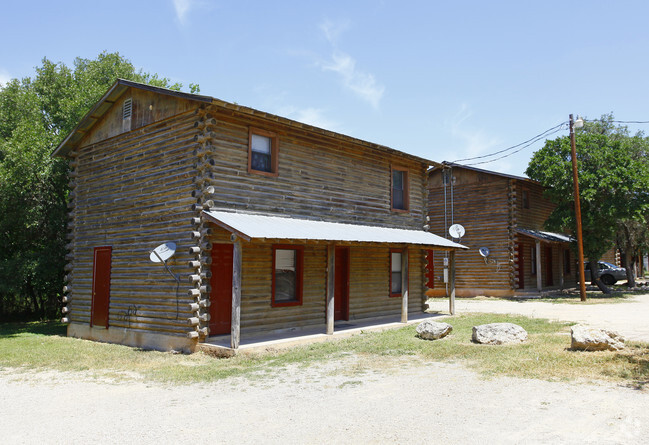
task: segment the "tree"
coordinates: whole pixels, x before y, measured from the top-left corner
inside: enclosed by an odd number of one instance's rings
[[[645,252],[649,246],[649,223],[646,219],[640,220],[625,219],[617,222],[616,247],[620,250],[626,270],[628,287],[635,287],[635,276],[634,274],[636,262],[642,252]]]
[[[0,88],[0,247],[0,319],[33,318],[53,318],[59,313],[65,255],[68,187],[67,164],[64,160],[50,157],[53,150],[115,81],[117,77],[178,90],[183,86],[156,75],[136,70],[131,62],[117,53],[102,52],[95,60],[76,58],[72,70],[62,63],[54,63],[44,57],[33,78],[13,79]],[[192,92],[198,91],[198,86],[191,84]]]
[[[581,201],[584,253],[589,259],[591,271],[598,271],[597,262],[606,251],[613,247],[618,227],[618,221],[643,219],[649,207],[649,170],[646,158],[647,142],[642,133],[630,137],[626,127],[614,125],[613,115],[604,115],[600,120],[586,122],[583,129],[578,129],[576,135],[577,158]],[[565,136],[552,140],[548,140],[542,149],[534,153],[526,172],[530,178],[538,181],[547,188],[546,195],[557,206],[546,222],[546,227],[551,230],[576,232],[570,144],[569,137]],[[595,273],[594,279],[599,288],[606,293],[610,292]]]

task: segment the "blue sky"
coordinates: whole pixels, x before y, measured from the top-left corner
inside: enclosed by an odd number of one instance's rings
[[[0,21],[0,82],[32,75],[43,57],[72,66],[75,57],[94,58],[102,51],[119,52],[138,67],[188,85],[198,82],[201,93],[280,115],[438,161],[453,160],[490,153],[520,143],[568,119],[569,113],[595,118],[612,111],[618,120],[649,120],[649,1],[535,2],[487,1],[275,1],[141,0],[101,2],[83,1],[5,1]],[[541,148],[542,141],[514,155],[478,167],[521,176],[534,150]],[[629,127],[647,131],[646,125]],[[550,137],[567,134],[565,130]]]

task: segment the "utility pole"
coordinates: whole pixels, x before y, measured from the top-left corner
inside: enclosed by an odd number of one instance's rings
[[[575,209],[575,213],[577,232],[578,254],[578,266],[580,282],[580,293],[581,301],[586,301],[585,273],[583,247],[582,226],[580,202],[580,197],[578,179],[578,173],[576,153],[576,146],[574,130],[575,126],[579,127],[583,126],[583,122],[580,118],[576,123],[573,120],[573,116],[571,113],[569,117],[570,137],[573,178]]]

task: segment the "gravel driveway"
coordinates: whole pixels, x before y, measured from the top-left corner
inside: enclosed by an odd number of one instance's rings
[[[484,379],[458,364],[414,362],[406,357],[387,357],[383,365],[368,372],[358,356],[350,355],[346,359],[313,365],[305,369],[294,367],[277,371],[277,375],[252,378],[230,378],[216,383],[170,386],[139,381],[115,382],[97,380],[88,375],[55,372],[26,373],[11,369],[0,369],[0,436],[6,444],[59,444],[118,443],[302,444],[442,444],[636,444],[649,442],[649,392],[603,383],[571,383],[505,378]],[[568,312],[579,309],[582,316],[587,305],[568,309],[560,316],[547,316],[539,303],[510,303],[542,317],[566,319]],[[633,304],[607,305],[609,311]],[[490,308],[510,311],[510,305]],[[458,301],[458,311],[467,310]]]

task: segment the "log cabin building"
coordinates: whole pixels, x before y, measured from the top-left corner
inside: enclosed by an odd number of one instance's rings
[[[444,163],[430,168],[428,179],[428,204],[431,232],[449,238],[448,229],[453,223],[461,224],[466,230],[460,242],[470,248],[457,254],[456,291],[458,296],[510,296],[576,286],[578,275],[576,268],[576,257],[570,247],[573,238],[565,234],[546,232],[543,225],[555,206],[543,196],[544,188],[537,182],[524,177],[514,176],[452,163]],[[443,276],[437,272],[428,292],[429,296],[441,296],[446,294]],[[435,271],[443,271],[443,259],[438,256],[433,261]],[[479,248],[487,248],[489,253],[486,257],[480,255]]]
[[[463,246],[423,230],[426,223],[426,180],[431,161],[382,146],[206,96],[184,93],[118,79],[53,153],[70,160],[69,249],[63,312],[70,336],[155,349],[193,351],[216,336],[228,335],[233,351],[248,336],[260,333],[292,332],[315,327],[331,335],[338,321],[368,319],[395,314],[406,322],[409,312],[422,312],[431,275],[426,260],[432,250],[448,251],[452,259]],[[153,249],[162,244],[171,256],[164,265],[155,261]]]

